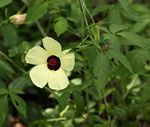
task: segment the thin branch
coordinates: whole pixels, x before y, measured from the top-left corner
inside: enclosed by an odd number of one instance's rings
[[[40,23],[39,21],[36,21],[36,24],[38,28],[39,29],[42,36],[45,37],[47,35]]]
[[[1,55],[7,60],[15,67],[19,70],[24,73],[26,72],[23,68],[18,66],[14,61],[7,56],[4,52],[0,51],[0,55]]]

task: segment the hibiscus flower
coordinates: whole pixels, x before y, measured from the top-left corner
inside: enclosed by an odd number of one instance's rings
[[[67,76],[67,72],[69,72],[72,70],[73,70],[75,62],[75,57],[74,53],[69,53],[70,49],[69,49],[62,51],[62,49],[60,43],[50,37],[44,37],[42,40],[44,49],[43,47],[37,46],[34,47],[28,51],[25,58],[26,62],[31,64],[36,65],[31,69],[29,74],[32,81],[36,86],[42,88],[48,83],[48,86],[52,89],[57,90],[61,90],[65,88],[69,85],[69,81]]]

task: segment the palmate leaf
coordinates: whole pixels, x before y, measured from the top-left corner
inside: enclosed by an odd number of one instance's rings
[[[5,95],[0,96],[0,127],[2,127],[2,126],[4,123],[6,119],[8,112],[7,114],[8,110],[8,99],[7,94]]]
[[[111,70],[109,60],[107,57],[107,55],[102,53],[98,53],[100,54],[97,54],[94,64],[94,68],[93,70],[94,74],[96,77],[94,80],[95,85],[98,91],[99,91],[99,90],[104,88],[106,83],[107,83],[109,75]]]

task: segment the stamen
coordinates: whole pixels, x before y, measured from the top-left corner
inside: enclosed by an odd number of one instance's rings
[[[51,55],[53,56],[48,57],[47,61],[47,65],[50,70],[54,70],[55,71],[59,69],[61,64],[60,61],[60,60],[57,56]]]

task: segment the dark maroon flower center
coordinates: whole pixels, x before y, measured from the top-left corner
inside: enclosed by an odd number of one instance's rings
[[[47,65],[50,70],[54,70],[55,71],[59,69],[61,64],[60,61],[60,60],[57,56],[51,55],[53,56],[49,56],[47,60]]]

